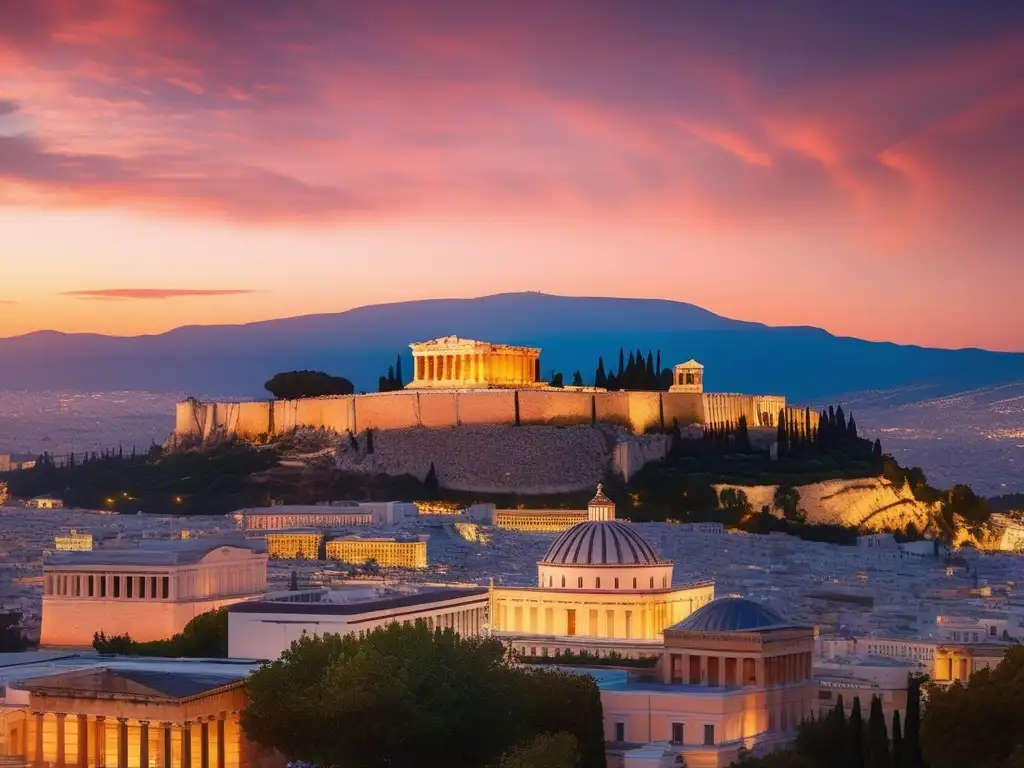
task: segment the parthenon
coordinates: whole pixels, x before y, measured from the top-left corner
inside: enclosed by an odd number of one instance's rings
[[[547,385],[540,380],[539,362],[540,348],[495,344],[450,336],[423,342],[410,344],[414,360],[414,378],[406,388],[473,389],[542,387]]]

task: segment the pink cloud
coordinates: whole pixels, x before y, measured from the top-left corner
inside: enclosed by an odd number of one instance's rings
[[[62,295],[81,299],[96,300],[161,300],[177,298],[215,297],[225,296],[246,295],[256,292],[252,290],[242,289],[181,289],[159,288],[114,288],[109,289],[89,289],[64,292]]]

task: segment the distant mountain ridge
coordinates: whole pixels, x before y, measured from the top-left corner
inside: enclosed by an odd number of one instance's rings
[[[577,368],[591,382],[599,354],[608,368],[616,367],[619,348],[661,350],[664,367],[694,357],[706,366],[706,387],[711,391],[784,394],[794,401],[820,400],[846,392],[926,385],[929,395],[1024,379],[1024,354],[975,350],[940,350],[838,337],[814,327],[774,327],[722,317],[692,304],[663,300],[567,297],[535,293],[511,293],[471,299],[440,299],[366,306],[339,313],[312,315],[226,326],[183,326],[159,335],[123,337],[44,331],[0,340],[0,390],[57,390],[102,391],[125,389],[164,391],[215,392],[238,397],[263,397],[262,383],[277,371],[313,367],[349,377],[360,390],[373,391],[380,376],[401,352],[412,371],[408,343],[451,334],[490,341],[541,346],[543,376],[556,369],[568,378]]]

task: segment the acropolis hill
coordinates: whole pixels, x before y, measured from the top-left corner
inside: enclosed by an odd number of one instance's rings
[[[674,367],[674,383],[669,391],[608,391],[593,387],[551,387],[540,380],[540,349],[502,345],[451,337],[411,344],[415,377],[401,392],[323,397],[293,400],[203,403],[190,398],[177,405],[175,433],[178,439],[197,438],[276,436],[299,427],[323,428],[343,434],[427,427],[550,425],[555,426],[608,424],[627,428],[635,434],[663,431],[674,426],[735,424],[744,416],[750,429],[774,427],[787,402],[783,396],[706,393],[703,389],[703,366],[692,360]]]

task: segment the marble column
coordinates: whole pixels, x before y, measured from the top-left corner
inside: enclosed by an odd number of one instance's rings
[[[66,713],[56,713],[56,746],[55,765],[59,768],[65,768],[65,755],[66,751],[65,732]]]
[[[225,723],[226,713],[220,713],[217,718],[216,723],[217,755],[216,768],[226,768],[226,750]]]
[[[140,750],[139,752],[140,768],[149,768],[149,721],[143,720],[139,720],[140,734]]]
[[[128,727],[127,718],[117,718],[118,726],[117,749],[117,768],[127,768],[128,764]]]
[[[104,716],[96,716],[94,726],[94,738],[95,764],[96,768],[106,768],[106,724]]]
[[[172,724],[169,722],[161,722],[162,736],[162,750],[161,759],[159,764],[160,768],[171,768],[172,764]]]
[[[77,764],[78,768],[88,768],[88,716],[80,713],[77,717]]]
[[[200,764],[201,768],[209,768],[209,724],[207,719],[200,720]]]
[[[44,712],[34,712],[35,729],[34,750],[33,759],[34,765],[38,767],[43,765],[43,743],[44,721]]]
[[[181,732],[181,755],[180,768],[191,768],[191,722],[187,721],[182,725]]]

